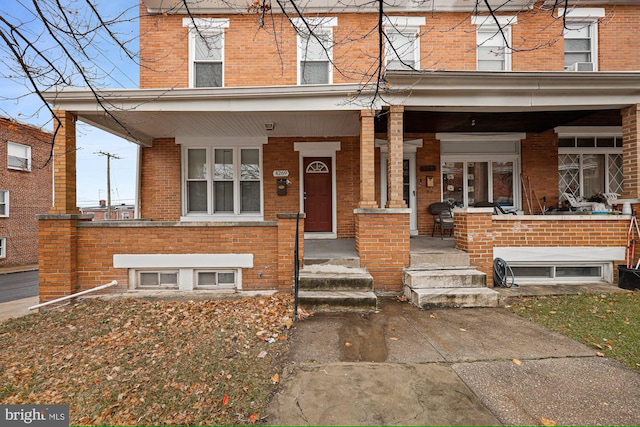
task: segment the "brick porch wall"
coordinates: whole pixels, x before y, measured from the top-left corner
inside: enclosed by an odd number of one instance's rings
[[[291,292],[293,282],[293,248],[295,241],[295,214],[280,214],[278,220],[253,223],[191,223],[146,221],[106,222],[92,222],[88,215],[43,215],[39,216],[40,234],[40,298],[42,302],[117,280],[119,285],[102,293],[122,291],[128,289],[128,270],[113,268],[113,254],[146,254],[253,253],[253,268],[243,268],[242,290],[278,290]],[[300,242],[300,258],[303,253],[303,238]],[[300,226],[302,234],[304,224],[302,219]]]
[[[627,243],[626,239],[630,217],[619,215],[546,215],[526,215],[522,216],[506,215],[492,215],[492,209],[480,208],[455,209],[455,246],[469,253],[472,265],[487,274],[487,286],[493,286],[493,247],[571,247],[626,247]],[[624,260],[614,260],[614,265],[624,263]]]
[[[403,268],[409,266],[410,260],[410,237],[409,233],[410,219],[409,209],[356,209],[355,213],[356,223],[356,249],[360,258],[360,265],[368,270],[373,277],[375,290],[385,292],[401,292],[403,288]]]

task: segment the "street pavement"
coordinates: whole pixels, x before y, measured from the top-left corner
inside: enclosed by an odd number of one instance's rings
[[[24,271],[0,272],[0,303],[36,296],[38,295],[38,270],[28,270]]]
[[[420,310],[406,302],[384,298],[380,311],[368,314],[350,313],[320,313],[296,323],[291,345],[291,360],[281,378],[280,388],[270,404],[266,422],[275,425],[548,425],[640,425],[640,373],[610,359],[599,357],[593,349],[517,316],[502,308]]]

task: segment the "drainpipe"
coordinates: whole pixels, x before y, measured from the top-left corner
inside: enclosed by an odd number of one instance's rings
[[[142,146],[138,144],[137,150],[136,173],[135,199],[134,210],[134,219],[140,219],[140,199],[141,163]]]
[[[39,308],[59,302],[60,302],[93,292],[117,285],[119,283],[114,279],[112,282],[102,285],[96,287],[91,289],[81,291],[77,293],[65,296],[49,301],[32,306],[27,309],[32,310]]]

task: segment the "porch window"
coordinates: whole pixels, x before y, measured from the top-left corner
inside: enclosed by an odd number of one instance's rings
[[[451,202],[457,206],[471,206],[479,202],[493,202],[505,207],[515,207],[514,200],[514,160],[498,160],[496,161],[444,161],[442,165],[443,195],[442,200]]]
[[[622,193],[624,182],[622,159],[622,138],[606,136],[604,137],[563,137],[559,139],[558,160],[558,172],[559,194],[562,200],[562,194],[566,192],[587,198],[602,193]]]
[[[0,237],[0,258],[6,258],[6,237]]]
[[[385,62],[387,70],[420,69],[420,25],[425,25],[425,19],[418,17],[386,17],[384,24],[385,46]]]
[[[297,35],[298,84],[302,85],[311,84],[332,84],[333,43],[333,26],[337,25],[337,18],[325,17],[327,18],[308,18],[304,20],[300,18],[292,19],[292,22],[296,29]]]
[[[25,171],[31,171],[31,147],[26,145],[11,142],[7,142],[7,150],[8,168],[13,169]]]
[[[188,26],[190,31],[189,48],[189,83],[190,87],[222,87],[224,84],[224,28],[228,28],[229,20],[225,18],[195,18],[197,19],[183,18],[183,26]]]
[[[9,215],[9,191],[7,190],[0,190],[0,217],[8,217]]]
[[[261,214],[262,197],[261,150],[257,148],[234,147],[236,148],[186,148],[186,214],[240,215],[247,214]],[[208,163],[213,165],[212,173],[208,173]]]

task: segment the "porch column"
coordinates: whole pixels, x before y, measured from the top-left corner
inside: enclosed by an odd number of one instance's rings
[[[388,190],[386,208],[407,208],[406,204],[403,199],[403,121],[404,105],[391,105],[389,111],[387,135],[388,139],[388,155],[387,176]]]
[[[374,142],[375,136],[374,123],[375,111],[368,109],[366,110],[361,110],[360,117],[360,195],[359,208],[373,208],[377,207],[375,195],[375,147]]]
[[[622,117],[623,139],[623,161],[624,189],[621,198],[640,198],[640,129],[638,125],[640,114],[640,104],[636,104],[621,110]]]
[[[60,126],[55,137],[53,152],[54,157],[53,162],[53,181],[54,196],[53,205],[48,212],[54,214],[74,214],[79,213],[76,201],[76,122],[77,118],[75,114],[65,111],[60,110],[55,112],[55,116],[60,120]],[[54,120],[54,127],[58,125]]]

